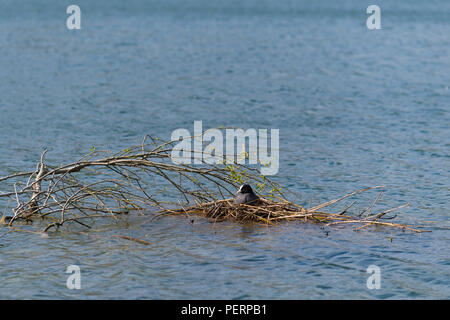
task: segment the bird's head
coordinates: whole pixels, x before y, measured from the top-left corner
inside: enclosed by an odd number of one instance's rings
[[[242,185],[241,185],[237,193],[241,193],[244,194],[249,193],[253,193],[253,191],[250,185],[246,184]]]

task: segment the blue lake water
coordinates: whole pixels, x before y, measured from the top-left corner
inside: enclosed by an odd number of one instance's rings
[[[0,299],[72,298],[101,299],[380,299],[450,298],[449,201],[450,197],[450,2],[445,0],[423,1],[375,1],[381,8],[382,30],[368,30],[366,8],[373,2],[356,1],[204,0],[113,1],[72,1],[82,9],[81,30],[66,30],[68,1],[30,0],[24,1],[2,0],[0,4],[0,177],[14,172],[33,170],[44,147],[49,149],[46,161],[57,164],[74,161],[92,148],[118,150],[140,143],[145,133],[168,139],[176,128],[193,129],[194,120],[203,120],[203,127],[280,128],[280,171],[272,178],[298,195],[297,201],[305,206],[329,200],[365,186],[387,185],[381,206],[393,207],[409,202],[411,207],[401,212],[397,221],[425,225],[431,233],[415,234],[382,228],[356,232],[348,227],[330,228],[328,234],[317,225],[290,223],[271,228],[229,223],[214,224],[198,218],[193,225],[183,217],[169,217],[150,222],[147,217],[131,217],[125,222],[98,226],[99,231],[86,234],[56,233],[45,239],[29,233],[13,233],[0,237]],[[65,268],[73,263],[81,267],[82,290],[67,290]],[[381,267],[381,289],[367,289],[368,265]],[[113,236],[127,235],[151,241],[150,247]],[[355,211],[368,205],[358,202]],[[8,230],[0,227],[0,235]]]

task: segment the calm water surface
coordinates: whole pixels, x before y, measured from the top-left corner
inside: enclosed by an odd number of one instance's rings
[[[365,27],[367,2],[355,1],[282,1],[276,0],[224,1],[212,0],[106,1],[76,1],[82,11],[82,31],[68,31],[65,26],[67,1],[0,1],[0,176],[34,168],[42,149],[49,148],[48,161],[55,163],[69,162],[88,152],[90,147],[118,150],[139,142],[146,133],[167,139],[176,128],[193,129],[193,120],[203,120],[203,127],[280,128],[280,173],[273,178],[295,193],[300,204],[317,204],[362,187],[381,184],[388,186],[380,206],[391,207],[410,202],[412,207],[402,211],[397,221],[427,225],[432,232],[419,235],[383,229],[354,232],[348,228],[321,229],[318,225],[291,223],[272,228],[224,223],[214,225],[200,218],[192,224],[183,217],[169,217],[151,222],[148,217],[134,217],[116,224],[98,224],[98,232],[79,234],[68,232],[51,234],[49,239],[26,233],[12,233],[0,238],[0,299],[72,298],[141,299],[326,299],[381,299],[450,298],[450,252],[449,245],[450,169],[450,3],[446,1],[376,1],[382,11],[382,30],[370,31]],[[82,274],[82,290],[73,291],[66,289],[66,266],[79,264]],[[373,263],[382,269],[381,290],[368,290],[366,268]],[[127,235],[151,241],[150,247],[113,236]],[[354,210],[362,209],[368,202],[358,202]],[[0,185],[2,193],[8,186]]]

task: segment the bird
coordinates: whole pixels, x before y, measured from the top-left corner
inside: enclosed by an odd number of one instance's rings
[[[241,186],[240,186],[239,190],[236,193],[234,197],[234,204],[247,204],[252,203],[259,199],[258,197],[253,191],[250,185],[246,184],[245,184]]]

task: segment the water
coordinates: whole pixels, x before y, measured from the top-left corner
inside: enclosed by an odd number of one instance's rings
[[[148,133],[167,139],[175,128],[188,128],[192,133],[194,120],[203,120],[203,127],[232,126],[247,128],[280,128],[280,172],[273,178],[300,196],[298,201],[306,206],[332,199],[361,187],[380,184],[388,186],[381,205],[392,208],[410,201],[411,209],[403,210],[397,221],[425,223],[432,233],[414,234],[384,229],[356,232],[348,228],[331,228],[328,234],[317,225],[291,223],[272,228],[224,223],[214,225],[200,218],[192,224],[183,217],[169,217],[152,222],[135,217],[124,223],[99,225],[100,232],[51,234],[49,239],[26,233],[12,233],[0,238],[0,299],[58,298],[187,299],[195,298],[254,299],[347,299],[370,298],[381,299],[450,298],[449,197],[450,9],[449,1],[376,1],[382,11],[382,30],[370,31],[365,27],[367,3],[359,1],[179,1],[76,1],[82,11],[82,31],[68,31],[65,26],[67,1],[1,1],[0,6],[0,137],[0,175],[34,168],[42,149],[49,148],[48,162],[67,163],[88,152],[90,148],[118,150],[137,143]],[[82,290],[66,289],[66,266],[79,264],[82,274]],[[373,263],[381,268],[381,290],[368,290],[366,268]],[[152,242],[148,247],[113,236],[128,235]]]

